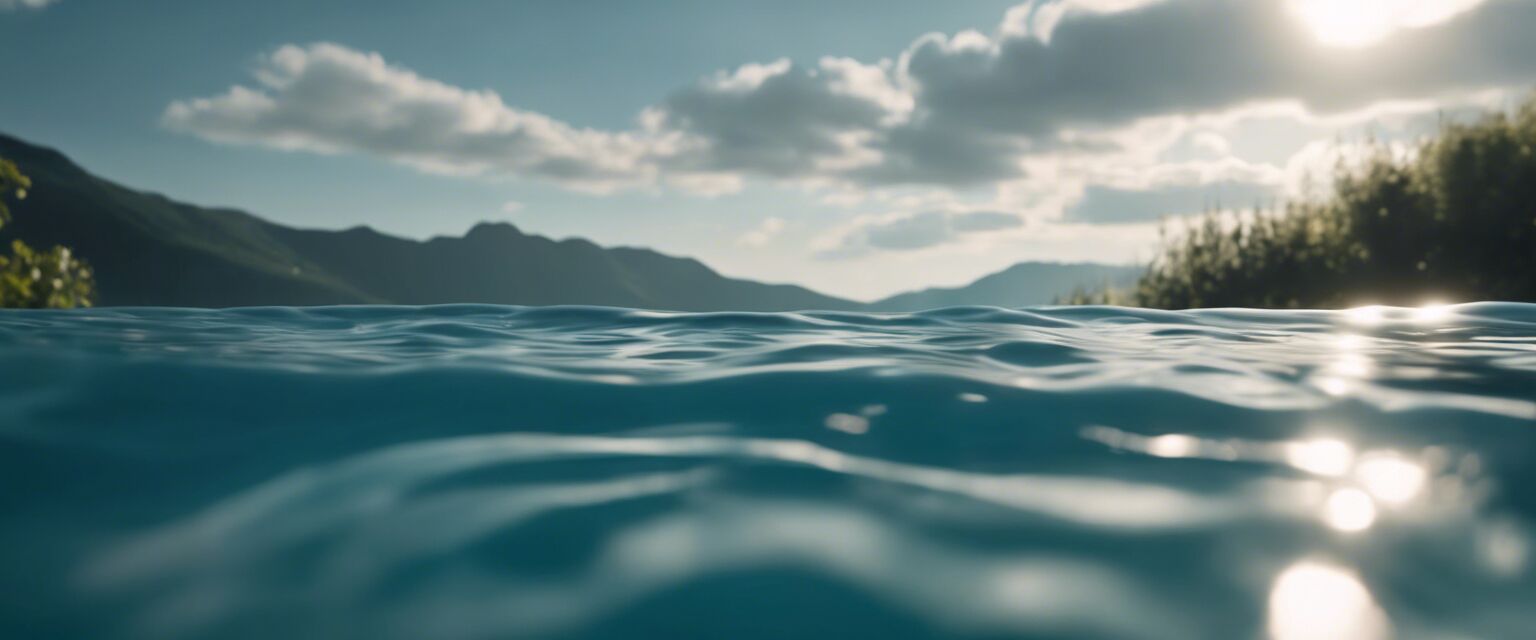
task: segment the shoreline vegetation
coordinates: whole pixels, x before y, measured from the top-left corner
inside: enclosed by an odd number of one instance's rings
[[[11,241],[9,255],[0,255],[0,308],[65,308],[90,307],[95,297],[94,279],[89,265],[75,257],[69,247],[55,246],[39,252],[18,238]],[[0,229],[10,222],[12,214],[5,199],[25,200],[32,181],[10,160],[0,158]]]
[[[1336,166],[1333,192],[1325,198],[1243,213],[1212,212],[1195,221],[1180,235],[1164,231],[1161,251],[1134,285],[1124,289],[1077,290],[1060,300],[1067,304],[1103,304],[1171,309],[1223,307],[1294,308],[1342,308],[1373,304],[1416,305],[1477,300],[1536,301],[1536,99],[1534,95],[1511,113],[1493,112],[1472,124],[1443,124],[1439,135],[1421,142],[1407,154],[1395,155],[1382,144],[1359,167]]]

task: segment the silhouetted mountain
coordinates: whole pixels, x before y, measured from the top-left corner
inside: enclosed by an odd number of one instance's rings
[[[724,277],[697,261],[634,248],[604,248],[583,239],[557,241],[520,232],[510,224],[480,224],[462,238],[437,237],[424,242],[389,236],[365,227],[341,231],[302,230],[271,223],[241,211],[204,208],[173,201],[163,196],[131,190],[91,175],[59,153],[0,134],[0,155],[14,161],[34,181],[29,198],[15,207],[15,221],[4,229],[4,238],[19,237],[36,246],[68,245],[95,267],[101,305],[226,306],[265,305],[494,303],[529,305],[578,304],[695,311],[738,310],[856,309],[863,305],[790,285],[772,285]]]
[[[963,287],[947,288],[932,288],[893,296],[870,304],[869,309],[879,311],[909,311],[954,306],[980,305],[1014,308],[1052,304],[1058,296],[1064,296],[1076,288],[1098,288],[1104,286],[1124,286],[1132,283],[1145,270],[1139,267],[1078,263],[1020,262],[1000,272],[985,276]]]
[[[481,223],[462,237],[440,237],[420,241],[391,236],[363,226],[342,231],[297,229],[268,222],[243,211],[195,206],[127,188],[89,174],[60,153],[0,134],[0,156],[13,160],[34,182],[28,199],[17,204],[15,220],[0,233],[0,239],[19,237],[36,246],[66,245],[94,265],[102,306],[179,306],[212,307],[270,305],[490,303],[528,305],[579,304],[692,311],[776,311],[808,309],[905,311],[957,305],[1028,306],[1045,304],[1077,287],[1129,283],[1140,270],[1089,264],[1022,263],[961,288],[938,288],[897,295],[869,305],[820,294],[794,285],[773,285],[724,277],[698,261],[636,248],[605,248],[583,239],[555,240],[525,233],[507,223]]]

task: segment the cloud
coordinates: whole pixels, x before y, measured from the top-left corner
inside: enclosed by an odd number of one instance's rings
[[[1245,208],[1270,203],[1281,194],[1281,187],[1277,185],[1231,181],[1209,184],[1174,185],[1144,189],[1128,189],[1097,185],[1088,186],[1082,199],[1068,209],[1065,220],[1073,222],[1106,223],[1145,222],[1163,217],[1196,213],[1217,209]]]
[[[754,247],[759,247],[767,245],[785,229],[786,223],[782,218],[774,217],[767,217],[759,225],[738,238],[738,244]]]
[[[24,9],[39,9],[55,3],[58,0],[0,0],[0,11],[4,11]]]
[[[1230,152],[1231,148],[1230,142],[1219,134],[1213,132],[1206,131],[1197,133],[1192,137],[1191,144],[1194,148],[1210,156],[1221,157],[1227,156]]]
[[[473,175],[534,176],[575,187],[600,191],[648,180],[652,169],[646,162],[647,144],[634,135],[580,129],[544,115],[508,107],[494,91],[469,91],[432,80],[387,63],[377,54],[365,54],[330,43],[305,47],[285,46],[262,58],[256,71],[257,88],[238,86],[219,96],[173,102],[162,114],[165,126],[215,141],[321,153],[359,153],[377,156],[431,172]]]
[[[997,231],[1019,228],[1023,225],[1023,221],[1016,215],[1007,213],[986,211],[951,214],[948,218],[951,230],[957,234]]]
[[[1047,139],[1068,128],[1113,126],[1156,115],[1221,110],[1260,100],[1297,99],[1316,111],[1355,109],[1377,100],[1528,81],[1536,70],[1536,40],[1526,37],[1536,21],[1536,5],[1519,1],[1491,2],[1471,12],[1438,16],[1442,21],[1403,32],[1366,51],[1345,52],[1318,46],[1309,27],[1287,9],[1287,0],[1170,0],[1138,4],[1109,14],[1080,10],[1055,20],[1047,38],[1036,31],[1005,30],[992,39],[970,32],[951,37],[930,34],[906,52],[899,70],[915,88],[915,124],[942,131],[975,131]],[[1049,10],[1056,3],[1040,3],[1030,15]]]
[[[1018,158],[1025,148],[1021,140],[977,130],[952,129],[948,130],[921,125],[911,125],[892,128],[881,133],[877,149],[883,161],[851,170],[846,177],[861,184],[876,186],[907,185],[933,185],[959,188],[976,186],[1023,176]]]
[[[837,259],[861,256],[873,251],[910,251],[930,248],[958,241],[967,236],[1021,228],[1025,223],[1018,215],[994,211],[948,212],[931,211],[908,215],[888,216],[858,220],[852,227],[839,234],[831,245],[818,252],[818,258]]]
[[[996,35],[969,32],[925,35],[900,56],[895,83],[912,91],[912,111],[904,121],[878,133],[872,146],[884,161],[858,170],[853,177],[870,184],[937,184],[961,187],[1022,177],[1029,158],[1064,154],[1114,153],[1119,146],[1104,135],[1148,119],[1239,111],[1253,104],[1290,101],[1313,113],[1339,113],[1390,100],[1428,98],[1529,82],[1536,73],[1536,40],[1525,36],[1536,24],[1536,3],[1512,1],[1414,0],[1417,11],[1392,26],[1400,32],[1368,49],[1347,52],[1318,45],[1315,29],[1292,13],[1287,0],[1079,0],[1029,4],[1013,9]]]
[[[1287,9],[1311,28],[1319,41],[1327,45],[1353,48],[1371,45],[1401,30],[1433,25],[1482,4],[1483,0],[1374,0],[1370,2],[1341,3],[1336,0],[1286,0]]]
[[[887,59],[870,62],[830,56],[807,64],[786,60],[740,65],[676,89],[658,103],[638,110],[636,126],[619,132],[588,129],[506,104],[498,93],[450,86],[341,45],[284,46],[259,61],[254,82],[214,96],[173,102],[163,114],[166,126],[214,141],[308,152],[366,154],[432,172],[542,179],[589,191],[666,187],[709,196],[739,191],[752,179],[812,186],[854,203],[868,190],[919,187],[977,191],[1017,181],[1069,186],[1091,199],[1077,214],[1100,220],[1097,202],[1149,198],[1119,217],[1138,217],[1172,203],[1203,199],[1195,185],[1127,185],[1099,179],[1105,165],[1149,173],[1164,140],[1139,133],[1145,123],[1172,118],[1211,117],[1263,104],[1288,103],[1309,114],[1344,114],[1389,101],[1426,100],[1524,84],[1536,76],[1536,3],[1525,0],[1378,0],[1393,8],[1380,38],[1353,49],[1324,46],[1334,20],[1354,19],[1303,6],[1345,7],[1320,0],[1043,0],[1014,7],[992,33],[928,34]],[[1209,133],[1186,144],[1203,159],[1229,158],[1237,146]],[[1232,176],[1202,175],[1202,183],[1237,189]]]
[[[814,67],[804,68],[783,59],[768,65],[747,65],[727,74],[723,72],[669,96],[663,104],[647,113],[650,128],[681,136],[680,151],[666,160],[666,165],[676,171],[741,172],[776,178],[804,177],[832,173],[878,161],[861,143],[905,108],[904,95],[889,84],[887,69],[866,66],[849,59],[827,58]]]
[[[508,200],[502,204],[500,208],[503,213],[511,214],[519,212],[525,209],[526,205],[521,202],[513,200]]]
[[[872,248],[891,250],[910,250],[926,248],[947,242],[953,239],[956,234],[946,214],[931,212],[920,214],[866,227],[862,230],[861,241]]]

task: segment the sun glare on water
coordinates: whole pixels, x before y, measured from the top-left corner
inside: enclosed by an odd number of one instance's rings
[[[1390,623],[1368,589],[1353,573],[1341,568],[1314,562],[1303,562],[1286,569],[1276,580],[1269,599],[1269,629],[1272,640],[1383,640],[1391,635]]]
[[[1347,48],[1362,48],[1378,43],[1400,29],[1422,27],[1436,24],[1481,4],[1482,0],[1288,0],[1287,4],[1292,13],[1306,25],[1323,45]]]

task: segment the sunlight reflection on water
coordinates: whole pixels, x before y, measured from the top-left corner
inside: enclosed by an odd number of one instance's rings
[[[661,314],[610,309],[469,307],[203,311],[99,310],[76,314],[0,314],[0,396],[0,464],[14,490],[0,501],[0,588],[27,598],[0,601],[0,636],[130,640],[595,638],[1112,638],[1134,640],[1506,638],[1536,627],[1531,453],[1536,447],[1536,307],[1495,304],[1340,312],[1219,310],[1192,313],[1081,307],[1027,311],[969,308],[910,314]],[[57,634],[6,634],[14,620]]]
[[[1340,476],[1348,472],[1354,458],[1353,448],[1341,441],[1334,439],[1317,439],[1284,443],[1283,447],[1285,460],[1294,467],[1309,472],[1327,476]]]
[[[1406,503],[1418,495],[1423,487],[1426,476],[1425,470],[1420,464],[1407,460],[1392,452],[1369,454],[1362,459],[1356,470],[1357,478],[1365,489],[1377,499],[1396,504]]]
[[[1377,516],[1376,504],[1368,494],[1358,488],[1343,488],[1335,491],[1328,498],[1322,513],[1324,521],[1335,529],[1346,532],[1354,532],[1366,530],[1375,523]]]
[[[1269,599],[1269,630],[1273,640],[1383,640],[1390,636],[1390,624],[1369,591],[1354,574],[1341,568],[1306,560],[1286,569],[1276,580]]]

